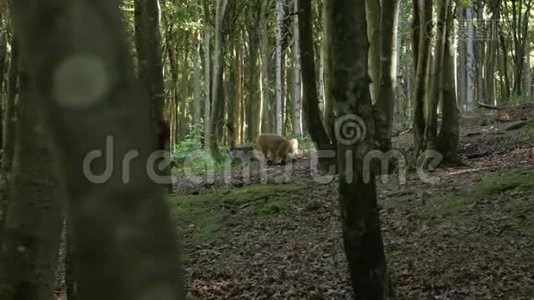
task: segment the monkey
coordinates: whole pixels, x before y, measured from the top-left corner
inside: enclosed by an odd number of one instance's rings
[[[275,164],[280,163],[285,164],[289,154],[296,155],[298,151],[298,140],[293,138],[289,140],[281,136],[274,134],[268,133],[264,133],[259,135],[257,139],[257,147],[263,154],[268,160],[272,160]]]

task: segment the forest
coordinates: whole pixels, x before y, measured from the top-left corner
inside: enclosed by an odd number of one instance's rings
[[[532,299],[534,295],[534,41],[534,0],[46,0],[0,0],[0,300],[278,299]]]

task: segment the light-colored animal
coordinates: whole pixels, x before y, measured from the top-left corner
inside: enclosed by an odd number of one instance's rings
[[[289,140],[282,136],[270,133],[264,133],[259,135],[257,139],[257,147],[263,154],[268,160],[271,160],[275,163],[286,163],[288,157],[294,158],[292,157],[298,153],[298,140],[293,138]]]

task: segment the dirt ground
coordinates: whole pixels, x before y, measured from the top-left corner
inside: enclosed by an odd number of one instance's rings
[[[534,107],[521,107],[470,115],[462,120],[460,155],[466,166],[440,169],[429,175],[435,182],[424,180],[414,171],[408,172],[405,184],[393,179],[378,187],[382,226],[389,271],[398,299],[534,299]],[[191,296],[197,299],[351,299],[351,290],[342,244],[337,203],[337,179],[324,184],[318,183],[310,177],[309,161],[306,156],[296,161],[290,181],[283,184],[248,184],[236,175],[232,186],[224,185],[220,179],[211,185],[198,185],[180,180],[175,188],[180,194],[172,195],[171,199],[183,244],[188,286]],[[397,148],[410,153],[411,132],[403,132],[394,141]],[[269,174],[279,174],[281,167],[269,167]]]

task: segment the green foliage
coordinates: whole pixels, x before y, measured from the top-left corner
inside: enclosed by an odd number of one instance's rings
[[[313,140],[312,140],[310,135],[306,134],[307,135],[293,137],[296,138],[297,138],[299,145],[299,150],[309,150],[314,148],[314,145]],[[290,136],[289,138],[291,138]]]
[[[430,209],[422,207],[415,212],[420,218],[430,218],[435,216],[448,217],[458,217],[463,215],[469,211],[473,204],[479,201],[494,197],[506,191],[517,189],[524,189],[534,191],[534,170],[513,170],[499,176],[494,176],[486,178],[476,185],[470,191],[454,194],[444,201],[442,205],[436,209]]]
[[[208,243],[220,237],[224,234],[226,218],[231,211],[242,210],[254,217],[273,217],[290,209],[294,200],[309,193],[308,183],[303,180],[290,183],[277,185],[271,184],[257,184],[229,190],[225,188],[220,188],[204,194],[192,195],[173,195],[168,198],[176,224],[184,233],[185,238],[190,240],[192,244]]]
[[[199,125],[196,125],[178,144],[173,147],[172,156],[176,159],[180,161],[186,158],[194,152],[196,151],[200,151],[203,149],[202,144],[203,137],[203,133]]]

